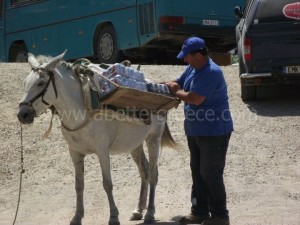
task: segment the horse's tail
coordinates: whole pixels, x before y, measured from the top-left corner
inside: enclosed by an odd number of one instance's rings
[[[179,150],[179,146],[180,147],[178,143],[176,143],[176,142],[173,138],[170,132],[167,122],[166,121],[165,126],[162,136],[161,142],[161,146],[164,147],[164,146],[169,147],[174,149]]]

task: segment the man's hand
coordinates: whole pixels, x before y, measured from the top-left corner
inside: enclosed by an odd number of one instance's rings
[[[172,82],[167,82],[166,84],[169,88],[173,95],[177,97],[185,102],[189,104],[200,105],[205,99],[205,97],[197,94],[193,92],[185,92],[180,86],[177,82],[171,81]]]
[[[181,88],[179,84],[177,82],[171,81],[172,82],[167,82],[166,84],[169,88],[171,92],[175,95],[178,90],[181,90]]]

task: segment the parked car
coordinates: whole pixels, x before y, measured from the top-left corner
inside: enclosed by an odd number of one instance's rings
[[[236,33],[237,49],[239,61],[239,73],[241,84],[241,96],[243,100],[254,100],[257,96],[257,87],[263,87],[269,85],[300,84],[300,2],[296,0],[248,0],[244,9],[238,6],[235,9],[236,16],[240,17],[240,21],[236,27]]]

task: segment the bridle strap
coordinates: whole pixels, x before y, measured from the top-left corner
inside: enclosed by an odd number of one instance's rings
[[[46,138],[48,137],[52,127],[52,123],[53,115],[57,113],[57,112],[54,106],[52,105],[51,105],[43,99],[44,96],[51,81],[53,86],[56,98],[57,98],[58,94],[56,86],[54,77],[54,73],[46,68],[44,69],[40,68],[32,67],[32,70],[39,72],[40,71],[45,71],[49,75],[49,79],[45,87],[42,91],[29,101],[27,102],[23,102],[19,103],[19,107],[23,105],[30,106],[38,99],[41,97],[42,97],[42,103],[50,107],[47,108],[50,108],[52,112],[52,116],[49,128],[48,129],[44,135],[45,139]],[[75,129],[70,129],[65,126],[61,120],[61,123],[62,125],[65,130],[70,131],[76,131],[83,128],[84,127],[88,124],[89,120],[88,118],[86,121],[77,128]]]
[[[42,103],[43,103],[48,106],[50,106],[50,105],[46,100],[45,102],[44,98],[43,98],[47,90],[50,83],[51,81],[53,86],[56,98],[57,98],[57,90],[54,77],[54,73],[52,71],[48,71],[46,68],[45,70],[49,76],[49,80],[48,80],[46,85],[44,89],[38,94],[28,102],[21,102],[19,105],[19,107],[23,105],[32,106],[32,105],[35,101],[41,97],[42,97]],[[42,69],[32,68],[32,70],[40,70]]]

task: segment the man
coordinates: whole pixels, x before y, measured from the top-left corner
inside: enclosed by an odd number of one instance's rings
[[[226,156],[229,141],[233,128],[233,124],[229,108],[226,83],[222,72],[219,66],[214,63],[208,56],[208,52],[203,39],[196,37],[191,37],[184,42],[182,49],[177,58],[182,59],[189,64],[181,76],[175,81],[166,82],[173,94],[184,102],[184,112],[185,116],[184,127],[190,153],[190,164],[193,184],[192,185],[191,198],[192,206],[190,215],[184,217],[179,221],[183,224],[223,225],[229,225],[229,217],[226,202],[226,193],[223,178]]]

